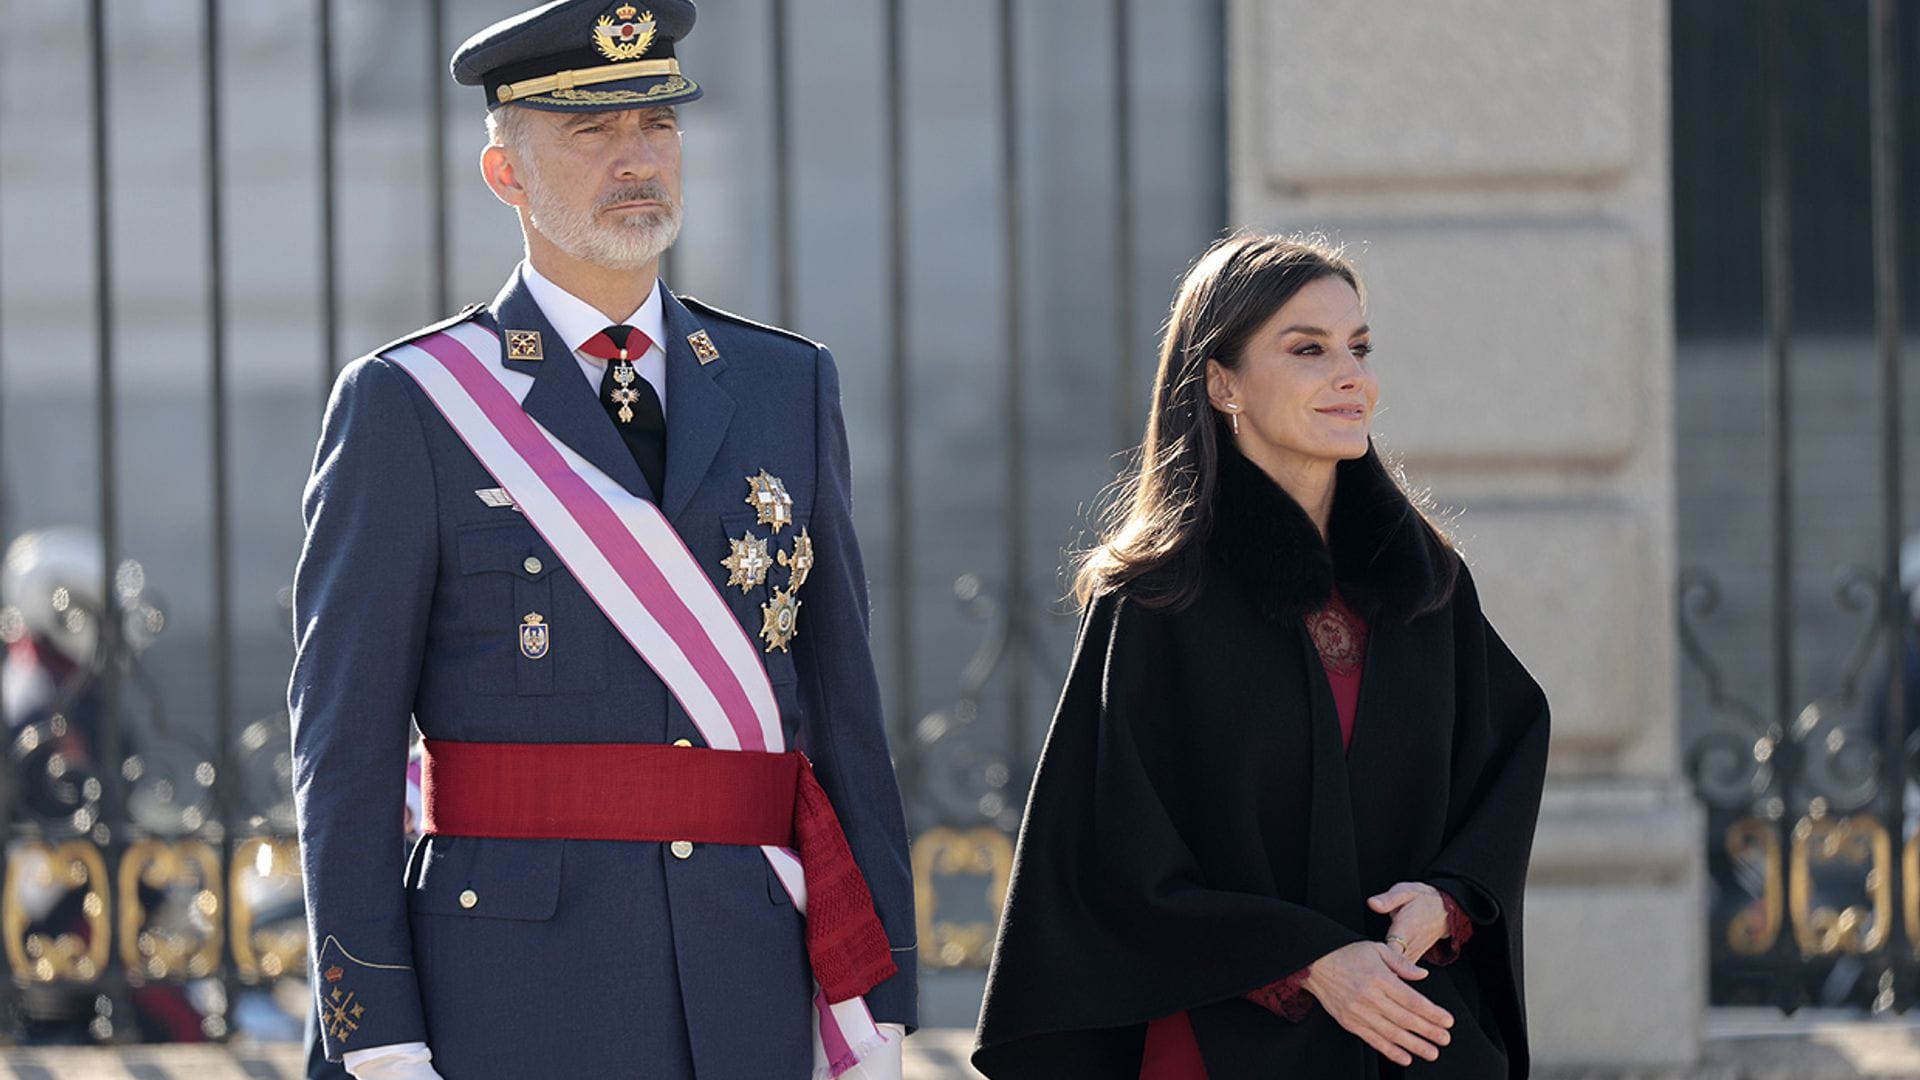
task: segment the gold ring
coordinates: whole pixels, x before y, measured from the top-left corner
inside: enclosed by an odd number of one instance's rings
[[[1388,943],[1398,943],[1401,951],[1405,953],[1406,947],[1410,944],[1406,938],[1396,934],[1390,934],[1384,939]]]

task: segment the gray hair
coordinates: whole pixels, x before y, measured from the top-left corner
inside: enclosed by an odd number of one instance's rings
[[[526,108],[518,105],[505,105],[487,112],[485,120],[490,145],[496,145],[515,150],[523,145],[528,117]]]

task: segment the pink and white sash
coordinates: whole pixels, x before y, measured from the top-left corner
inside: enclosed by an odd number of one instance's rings
[[[774,693],[756,647],[712,582],[657,506],[632,494],[537,423],[521,407],[534,378],[503,367],[500,337],[480,324],[464,322],[392,349],[384,355],[417,381],[459,437],[514,502],[614,626],[664,682],[712,749],[783,752],[786,748]],[[837,1078],[890,1039],[878,1029],[862,997],[831,1005],[815,985],[813,1039],[815,1080]],[[800,912],[807,910],[805,882],[798,856],[787,847],[765,846],[763,852]]]

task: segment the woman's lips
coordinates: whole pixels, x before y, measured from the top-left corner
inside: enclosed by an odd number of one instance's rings
[[[1363,420],[1366,414],[1363,406],[1338,406],[1316,409],[1319,413],[1336,418],[1357,421]]]

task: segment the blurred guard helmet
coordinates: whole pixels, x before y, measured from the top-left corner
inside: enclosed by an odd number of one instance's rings
[[[72,528],[57,528],[24,533],[9,544],[0,573],[0,600],[27,633],[77,663],[87,663],[94,655],[99,635],[97,617],[102,610],[100,581],[103,559],[100,541],[91,531]]]

